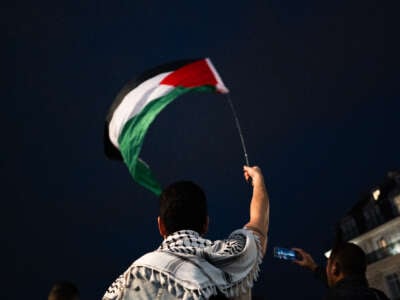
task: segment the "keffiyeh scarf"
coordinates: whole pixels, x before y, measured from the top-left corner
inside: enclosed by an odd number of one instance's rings
[[[252,231],[245,229],[240,229],[235,231],[225,240],[210,241],[201,237],[197,232],[189,230],[182,230],[168,236],[157,250],[144,255],[133,263],[130,268],[113,283],[105,294],[103,299],[122,299],[125,289],[128,289],[132,280],[138,278],[157,284],[176,297],[186,299],[207,299],[219,292],[230,298],[246,292],[251,288],[259,273],[259,265],[262,260],[262,252],[259,239]]]

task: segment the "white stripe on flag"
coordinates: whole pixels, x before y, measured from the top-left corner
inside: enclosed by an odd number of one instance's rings
[[[109,124],[109,137],[114,146],[119,149],[119,145],[118,140],[126,122],[141,112],[146,105],[155,100],[165,95],[173,89],[173,86],[165,85],[160,85],[160,82],[172,72],[166,72],[157,75],[145,81],[129,92],[124,98],[114,112],[111,120]]]

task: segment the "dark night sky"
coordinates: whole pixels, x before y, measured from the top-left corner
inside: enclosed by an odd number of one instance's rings
[[[386,1],[284,1],[261,1],[180,1],[173,4],[162,1],[18,1],[1,11],[3,26],[6,30],[2,69],[6,75],[1,120],[3,139],[1,154],[3,270],[9,279],[2,294],[4,299],[44,299],[55,279],[70,279],[79,285],[83,299],[99,299],[109,285],[133,260],[157,247],[161,240],[156,229],[157,200],[151,193],[134,183],[124,165],[106,160],[103,151],[103,123],[108,108],[117,92],[127,81],[148,68],[173,60],[196,57],[210,57],[229,88],[241,121],[251,163],[259,165],[264,171],[271,199],[271,219],[269,247],[254,294],[270,299],[322,299],[323,287],[306,272],[293,265],[272,258],[272,246],[298,246],[308,250],[323,263],[322,252],[330,247],[335,223],[364,192],[383,179],[387,171],[400,167],[399,115],[400,108],[397,9]],[[162,112],[149,130],[142,152],[142,158],[149,162],[163,184],[180,179],[192,179],[204,187],[209,199],[211,223],[209,238],[222,238],[247,221],[251,189],[242,178],[243,152],[228,104],[223,96],[211,94],[187,94]]]

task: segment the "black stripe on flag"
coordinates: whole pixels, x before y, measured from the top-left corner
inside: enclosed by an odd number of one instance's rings
[[[104,131],[104,151],[106,155],[109,159],[118,160],[123,160],[120,152],[112,143],[109,137],[109,124],[113,116],[114,112],[121,103],[127,94],[134,89],[143,82],[159,74],[176,70],[186,65],[191,63],[203,59],[199,58],[197,59],[189,59],[176,61],[157,66],[144,72],[137,77],[131,80],[126,84],[123,87],[119,92],[111,105],[106,117]]]

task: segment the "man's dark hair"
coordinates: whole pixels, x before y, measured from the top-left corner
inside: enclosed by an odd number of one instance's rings
[[[202,189],[194,183],[190,181],[180,181],[170,185],[164,189],[160,197],[160,217],[164,223],[168,234],[184,229],[193,230],[200,233],[204,233],[204,227],[207,221],[207,204],[205,195]]]
[[[339,264],[344,275],[365,275],[367,264],[365,252],[358,246],[352,243],[345,242],[341,243],[335,245],[332,250],[330,258],[332,260],[336,260]]]
[[[53,285],[48,297],[49,300],[74,300],[79,298],[79,291],[77,287],[72,283],[67,281],[61,281],[59,282],[58,282]]]

